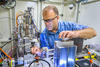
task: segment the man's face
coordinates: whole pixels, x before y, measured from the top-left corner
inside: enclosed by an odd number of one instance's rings
[[[51,31],[56,30],[57,30],[58,26],[58,22],[59,16],[56,15],[53,10],[46,10],[48,11],[43,11],[43,19],[47,29]]]

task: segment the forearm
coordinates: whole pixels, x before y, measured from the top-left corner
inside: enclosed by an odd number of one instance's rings
[[[88,39],[93,37],[96,36],[96,31],[94,29],[90,28],[86,28],[86,29],[76,31],[78,35],[79,38],[83,38]]]

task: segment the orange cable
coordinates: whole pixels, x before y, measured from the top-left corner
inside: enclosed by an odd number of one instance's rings
[[[3,51],[1,47],[0,50],[11,60],[13,59],[8,55],[6,54],[8,53],[4,52],[4,49]]]

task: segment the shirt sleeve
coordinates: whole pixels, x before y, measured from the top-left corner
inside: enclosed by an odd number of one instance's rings
[[[84,29],[89,27],[87,26],[78,24],[71,22],[67,23],[64,24],[66,25],[64,25],[66,29],[73,31],[75,30],[79,30]]]

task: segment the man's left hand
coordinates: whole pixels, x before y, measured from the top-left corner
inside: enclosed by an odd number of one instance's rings
[[[63,38],[70,38],[70,39],[79,37],[78,31],[62,31],[61,33],[60,31],[59,38],[65,39]]]

